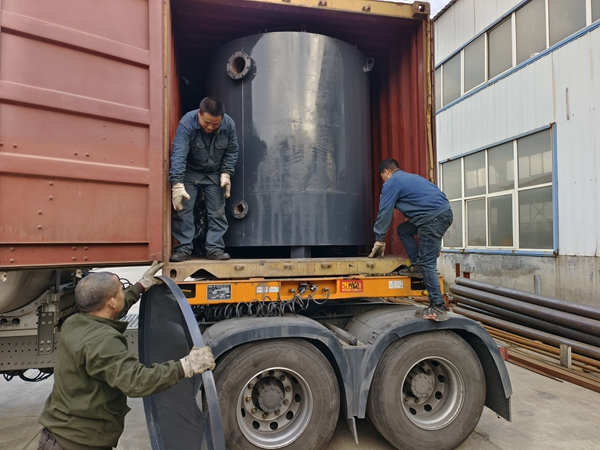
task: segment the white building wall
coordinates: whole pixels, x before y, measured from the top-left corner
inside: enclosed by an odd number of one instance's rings
[[[555,101],[555,118],[557,125],[557,154],[559,218],[559,254],[581,256],[600,255],[599,243],[600,229],[600,185],[598,178],[600,170],[600,30],[599,28],[553,53],[552,63],[553,94]]]
[[[556,123],[557,147],[558,209],[559,255],[588,256],[600,256],[600,184],[597,177],[600,172],[600,27],[558,49],[436,115],[438,160],[442,161],[531,131],[552,123]],[[567,87],[569,116],[567,121]]]
[[[449,7],[435,22],[435,62],[440,62],[451,54],[468,41],[489,26],[523,0],[460,0]]]
[[[436,115],[438,160],[444,160],[530,131],[555,121],[554,109],[553,68],[553,54],[549,54],[505,78],[491,85]]]

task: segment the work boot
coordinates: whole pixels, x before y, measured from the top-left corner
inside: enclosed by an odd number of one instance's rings
[[[230,259],[230,255],[222,250],[218,249],[206,254],[206,259],[209,260],[228,260]]]
[[[436,307],[438,306],[433,305],[417,311],[415,314],[416,317],[428,320],[437,321],[439,322],[448,320],[448,315],[446,311],[444,306]]]
[[[191,255],[180,252],[175,252],[170,256],[169,261],[172,262],[181,262],[186,261],[191,259]]]
[[[419,267],[415,265],[411,265],[410,267],[403,269],[399,270],[398,273],[399,275],[418,278],[422,278],[422,273]]]

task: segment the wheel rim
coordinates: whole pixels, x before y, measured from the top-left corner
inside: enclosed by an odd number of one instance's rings
[[[303,377],[296,372],[287,368],[273,367],[259,372],[249,379],[242,388],[238,397],[237,409],[237,423],[242,433],[248,441],[260,448],[271,449],[285,447],[297,439],[307,427],[313,412],[313,397],[311,389]]]
[[[403,381],[403,394],[402,403],[404,412],[411,422],[420,428],[427,430],[437,430],[443,428],[449,424],[457,417],[464,403],[465,387],[464,379],[455,365],[445,358],[438,357],[423,359],[413,366]]]

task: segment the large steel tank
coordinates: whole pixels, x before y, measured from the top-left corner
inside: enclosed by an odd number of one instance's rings
[[[222,100],[228,114],[235,120],[240,148],[239,158],[232,182],[232,193],[227,205],[229,229],[224,239],[228,247],[279,246],[306,248],[313,246],[349,246],[370,244],[372,240],[372,213],[369,84],[369,74],[373,61],[349,44],[326,36],[301,32],[273,32],[245,37],[225,44],[218,50],[211,63],[208,79],[208,94]]]

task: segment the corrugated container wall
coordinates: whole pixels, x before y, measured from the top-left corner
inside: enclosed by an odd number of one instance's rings
[[[0,266],[7,267],[124,263],[162,258],[163,175],[162,52],[162,7],[158,1],[98,1],[51,0],[45,1],[1,0],[0,9]]]
[[[257,32],[291,30],[321,33],[358,46],[364,54],[375,58],[375,67],[371,75],[371,101],[372,139],[371,158],[375,167],[383,157],[396,157],[405,170],[433,178],[432,125],[427,120],[429,76],[429,21],[409,4],[351,0],[336,3],[336,8],[319,7],[319,1],[303,1],[301,6],[269,0],[171,0],[171,4],[156,0],[102,0],[0,0],[0,268],[128,264],[163,258],[170,251],[170,206],[167,182],[169,146],[181,114],[195,108],[204,94],[205,66],[213,50],[223,43]],[[374,176],[372,214],[376,213],[381,181]],[[403,249],[392,231],[390,251],[398,253]]]

